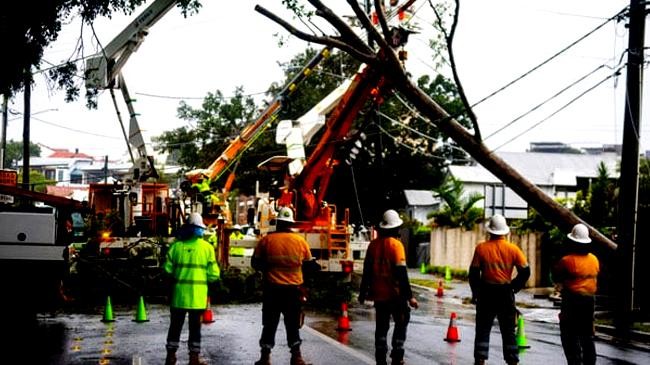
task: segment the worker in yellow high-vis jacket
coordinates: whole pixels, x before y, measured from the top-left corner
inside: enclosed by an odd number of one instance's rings
[[[190,357],[189,365],[199,365],[206,364],[199,359],[201,344],[201,315],[207,309],[208,283],[216,281],[220,278],[220,270],[217,263],[213,246],[202,238],[206,227],[200,213],[192,213],[187,222],[181,228],[178,238],[169,249],[164,266],[165,272],[170,275],[173,281],[173,289],[170,307],[171,318],[167,339],[167,356],[165,365],[176,365],[176,352],[179,346],[181,332],[186,314],[188,315],[189,332],[188,345]]]

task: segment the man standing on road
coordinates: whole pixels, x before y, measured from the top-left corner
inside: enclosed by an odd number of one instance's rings
[[[391,315],[394,322],[391,356],[393,365],[404,364],[404,345],[406,338],[407,328],[410,318],[410,307],[418,308],[418,302],[413,296],[408,277],[406,266],[406,258],[403,244],[396,238],[399,234],[398,230],[403,222],[396,211],[391,209],[385,212],[379,226],[379,236],[370,242],[365,256],[362,280],[358,299],[362,305],[366,299],[373,300],[376,314],[375,347],[375,358],[378,365],[387,365],[386,357],[388,349],[387,338]]]
[[[553,275],[555,281],[561,284],[562,288],[561,293],[562,300],[560,316],[560,322],[561,340],[565,356],[569,365],[592,365],[596,363],[596,352],[593,338],[594,334],[594,309],[595,303],[594,298],[597,288],[597,276],[599,272],[599,261],[594,254],[589,253],[589,244],[591,240],[588,234],[588,228],[583,224],[576,224],[568,235],[567,248],[567,254],[561,258],[554,268]]]
[[[176,365],[176,352],[179,347],[180,337],[186,314],[188,315],[189,333],[188,342],[190,365],[205,365],[199,358],[201,347],[201,315],[207,309],[208,282],[213,282],[218,280],[220,276],[220,271],[215,258],[214,247],[202,238],[206,227],[200,213],[191,213],[187,223],[181,227],[178,238],[172,245],[168,251],[164,265],[165,272],[171,276],[173,281],[173,289],[170,307],[171,315],[166,347],[167,353],[165,365]]]
[[[302,342],[299,332],[301,324],[301,307],[303,295],[301,286],[303,282],[302,264],[313,259],[308,245],[303,237],[291,231],[291,227],[295,223],[293,212],[290,208],[284,207],[279,210],[276,220],[276,231],[265,236],[257,243],[251,263],[254,269],[261,271],[264,275],[262,318],[263,329],[259,343],[261,348],[261,358],[254,364],[259,365],[271,365],[270,357],[271,351],[275,344],[275,336],[281,314],[283,315],[287,339],[291,354],[290,365],[308,365],[302,357],[300,347]]]
[[[496,214],[490,218],[486,228],[490,236],[488,241],[479,243],[476,247],[469,271],[469,281],[472,293],[472,302],[476,304],[476,326],[474,348],[475,365],[483,365],[488,358],[490,335],[494,317],[498,318],[503,344],[503,356],[508,365],[518,364],[519,360],[515,332],[516,309],[515,305],[514,294],[523,288],[530,275],[530,270],[525,256],[519,248],[505,239],[510,230],[503,216]],[[517,268],[517,276],[511,280],[514,266]]]

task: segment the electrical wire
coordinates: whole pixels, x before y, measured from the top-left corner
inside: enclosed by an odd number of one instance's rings
[[[539,103],[527,111],[521,114],[515,118],[498,129],[487,136],[483,139],[484,141],[490,138],[499,133],[505,129],[511,126],[518,121],[532,113],[562,94],[579,83],[587,78],[599,70],[605,67],[605,65],[600,65],[594,69],[568,85],[548,98]]]
[[[593,29],[570,44],[553,55],[532,68],[523,74],[511,81],[506,84],[495,91],[484,97],[477,102],[471,105],[471,107],[475,107],[485,101],[499,93],[521,80],[559,56],[567,51],[571,48],[579,43],[603,27],[610,22],[619,18],[628,8],[627,6],[621,10],[611,17]]]
[[[72,128],[63,126],[62,125],[51,122],[41,119],[37,117],[31,116],[31,119],[33,119],[45,124],[53,126],[59,128],[71,131],[78,133],[99,137],[111,139],[122,139],[118,137],[117,137],[99,134],[82,130]]]
[[[598,87],[611,78],[620,74],[620,70],[625,67],[623,66],[602,80],[580,94],[546,117],[531,126],[522,132],[493,149],[495,151],[506,145],[533,129],[545,122],[584,96]]]
[[[365,222],[360,202],[357,186],[353,165],[351,163],[350,168],[353,185],[354,192],[361,221],[362,226],[365,226]]]
[[[399,138],[391,134],[386,130],[378,124],[377,125],[377,126],[383,134],[391,138],[395,143],[412,151],[412,152],[421,154],[421,155],[435,159],[442,160],[447,160],[447,158],[433,155],[415,148],[406,144],[399,140]]]
[[[205,97],[185,96],[179,96],[165,95],[155,94],[140,92],[135,92],[134,94],[143,96],[147,97],[167,99],[182,100],[205,100]],[[262,92],[248,93],[250,94],[235,95],[223,96],[223,99],[232,99],[238,97],[248,97],[266,94],[266,91],[260,91]]]

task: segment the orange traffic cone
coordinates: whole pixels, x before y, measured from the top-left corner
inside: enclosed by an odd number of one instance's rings
[[[444,293],[444,289],[442,280],[440,280],[438,286],[436,294],[437,297],[443,297]]]
[[[444,340],[448,342],[460,342],[460,336],[458,330],[456,326],[456,320],[457,316],[455,312],[452,312],[450,317],[450,321],[446,337]]]
[[[207,324],[212,323],[215,321],[213,317],[213,313],[211,307],[210,298],[208,295],[207,302],[207,306],[203,314],[202,315],[202,323]]]
[[[338,320],[338,325],[337,330],[340,331],[350,331],[351,329],[349,320],[348,315],[348,306],[346,302],[342,302],[341,307],[341,315]]]

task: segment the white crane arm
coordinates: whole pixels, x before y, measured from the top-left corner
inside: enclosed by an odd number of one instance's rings
[[[151,27],[171,9],[177,2],[177,0],[156,0],[139,15],[110,42],[105,46],[101,52],[89,58],[86,62],[86,88],[103,89],[111,87],[114,83],[116,77],[132,53],[136,51]]]

